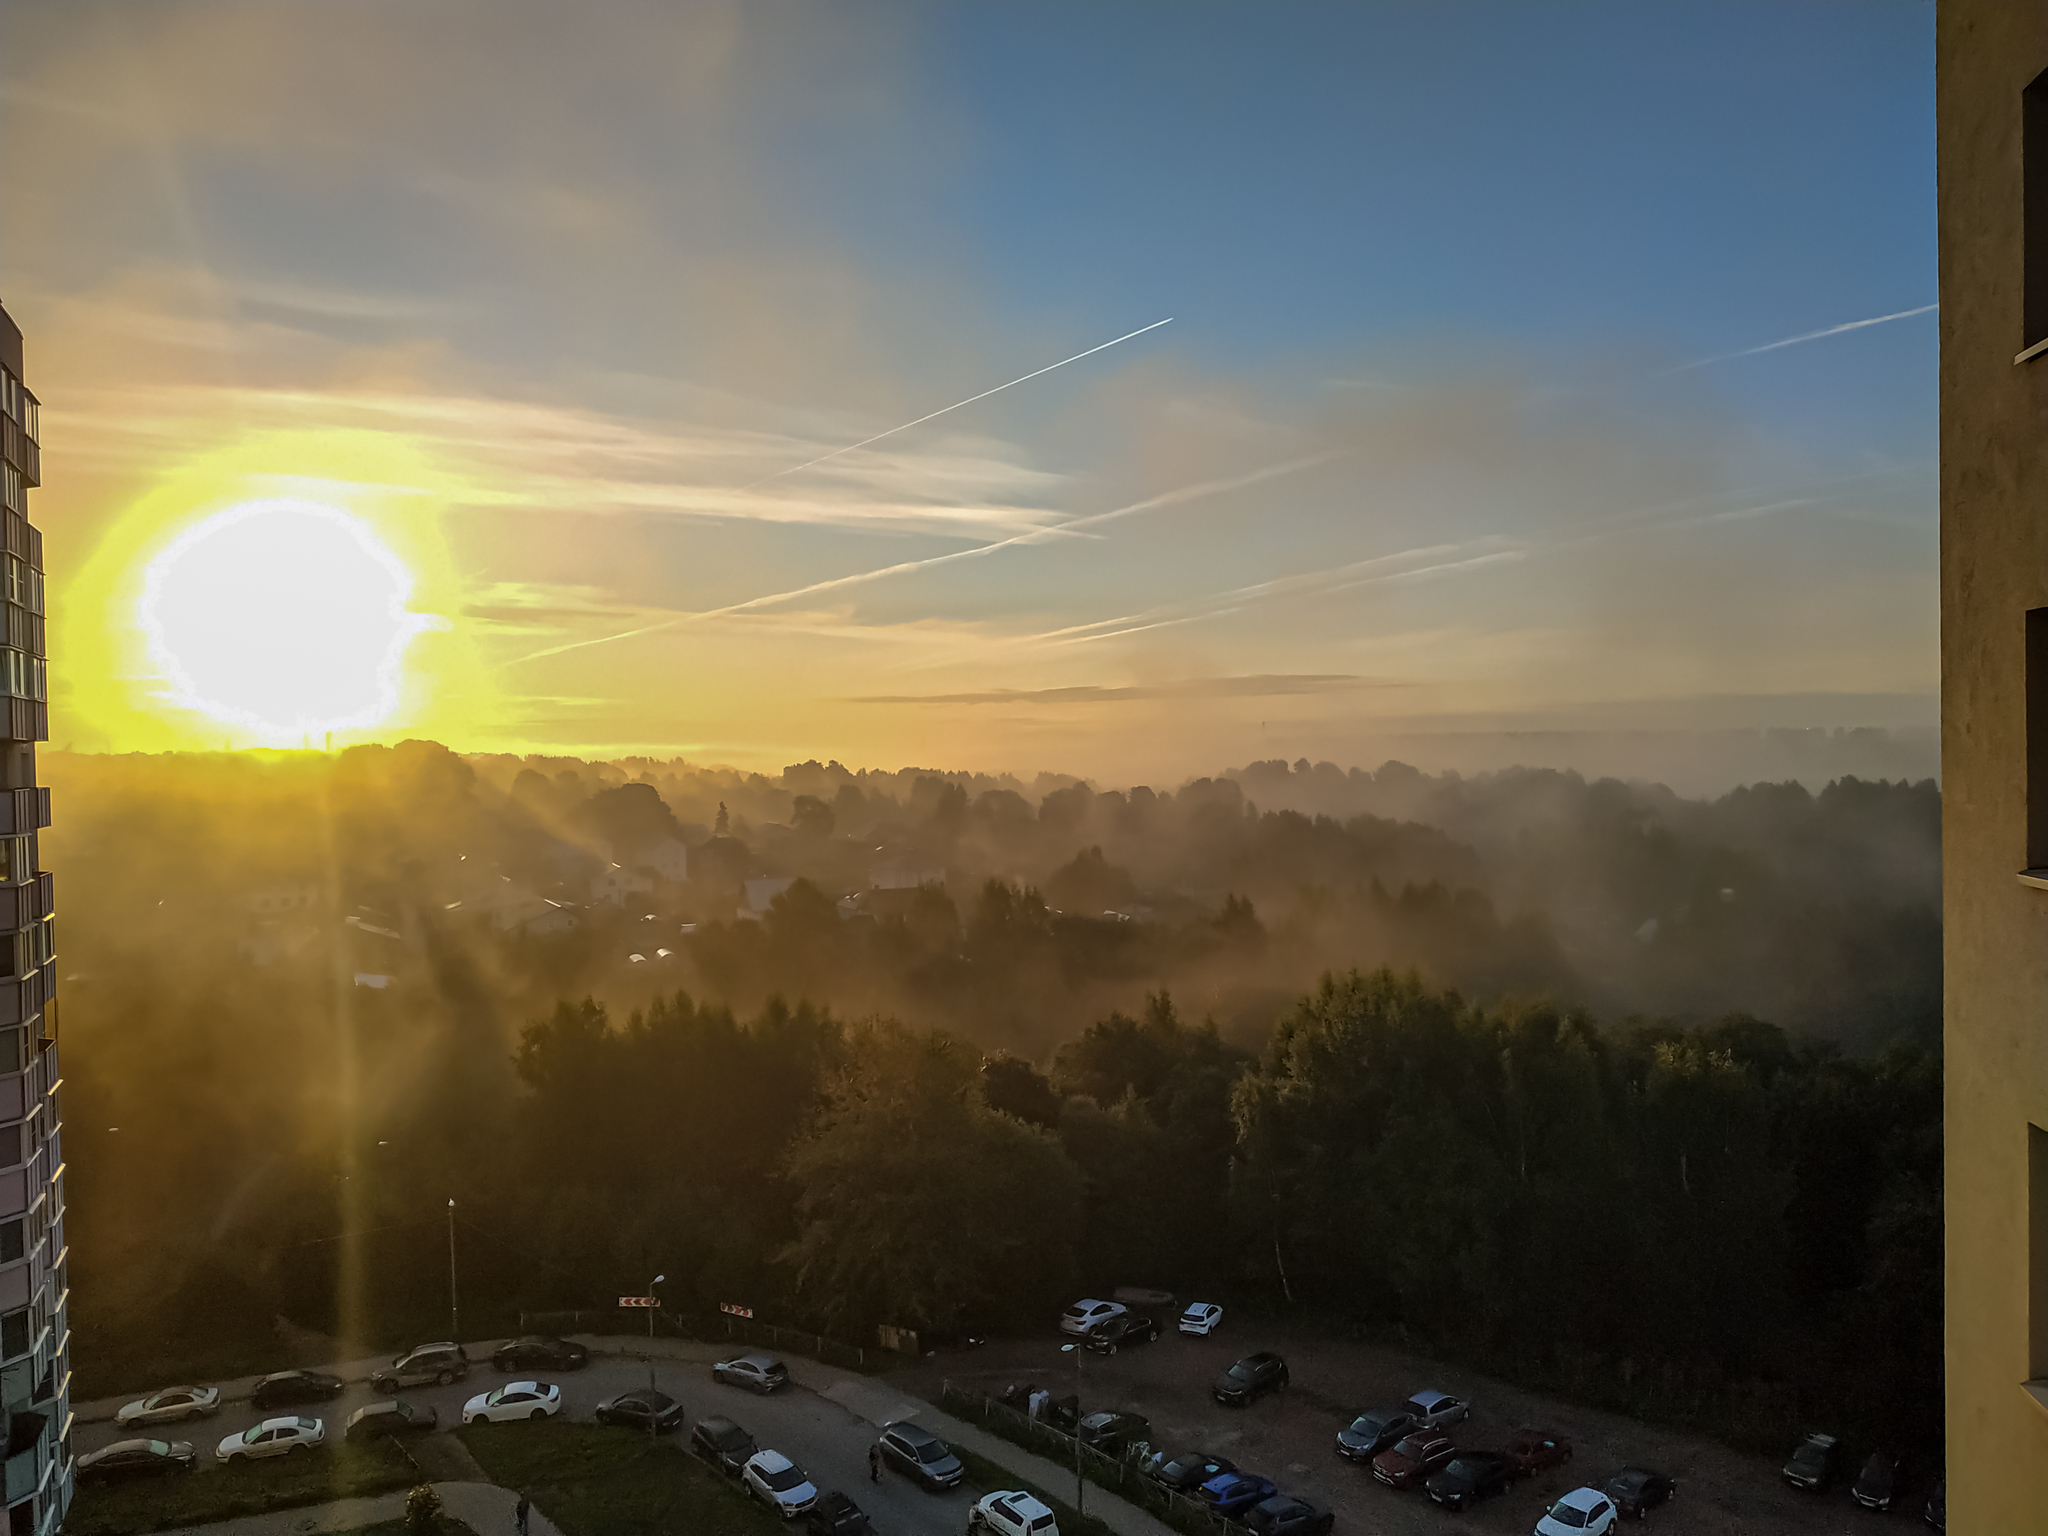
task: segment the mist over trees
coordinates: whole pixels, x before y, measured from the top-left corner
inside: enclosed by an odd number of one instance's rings
[[[466,1326],[510,1328],[520,1309],[603,1306],[662,1272],[678,1309],[730,1301],[847,1334],[883,1321],[937,1331],[1036,1324],[1073,1289],[1145,1283],[1306,1307],[1599,1395],[1618,1380],[1658,1410],[1759,1425],[1822,1409],[1926,1426],[1940,1414],[1939,794],[1932,784],[1756,785],[1710,801],[1534,769],[1476,779],[1267,762],[1169,791],[802,763],[774,778],[672,763],[473,758],[420,742],[320,754],[45,759],[64,808],[42,854],[58,881],[78,1368],[88,1391],[274,1358],[276,1321],[380,1345],[446,1331],[446,1200],[456,1198]]]

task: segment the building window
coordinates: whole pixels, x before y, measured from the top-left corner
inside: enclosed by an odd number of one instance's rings
[[[2022,112],[2023,208],[2023,322],[2022,359],[2048,340],[2048,71],[2044,71],[2023,91]]]
[[[11,1359],[25,1354],[31,1346],[32,1340],[30,1309],[23,1307],[0,1315],[0,1358]]]

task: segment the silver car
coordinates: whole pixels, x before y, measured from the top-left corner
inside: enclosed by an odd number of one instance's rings
[[[216,1387],[177,1386],[158,1391],[142,1399],[126,1404],[117,1412],[116,1422],[123,1427],[170,1423],[210,1416],[220,1409],[220,1393]]]
[[[713,1366],[714,1379],[723,1383],[745,1386],[765,1394],[770,1393],[787,1384],[789,1377],[785,1364],[769,1355],[756,1353],[719,1362]]]

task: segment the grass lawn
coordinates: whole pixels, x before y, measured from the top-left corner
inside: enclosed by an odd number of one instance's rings
[[[420,1479],[409,1461],[386,1441],[368,1445],[309,1451],[278,1460],[237,1464],[168,1478],[80,1487],[64,1525],[68,1536],[128,1536],[409,1488]]]
[[[506,1488],[529,1490],[536,1505],[567,1536],[766,1536],[786,1530],[782,1522],[745,1497],[735,1484],[686,1453],[677,1434],[656,1442],[636,1430],[555,1420],[544,1424],[474,1424],[455,1431],[493,1481]]]

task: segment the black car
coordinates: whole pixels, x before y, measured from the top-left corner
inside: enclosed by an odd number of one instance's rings
[[[1383,1410],[1362,1413],[1337,1434],[1337,1448],[1339,1453],[1351,1459],[1368,1463],[1380,1452],[1391,1447],[1417,1427],[1414,1416],[1406,1411]]]
[[[1674,1481],[1663,1474],[1638,1466],[1630,1465],[1622,1468],[1607,1481],[1602,1490],[1624,1518],[1643,1519],[1649,1509],[1658,1507],[1672,1498],[1675,1492]]]
[[[1244,1524],[1259,1536],[1329,1536],[1334,1522],[1333,1513],[1296,1496],[1281,1494],[1262,1501],[1243,1516]]]
[[[331,1400],[341,1394],[345,1385],[340,1377],[312,1370],[294,1369],[270,1374],[260,1379],[254,1386],[251,1396],[252,1406],[260,1410],[297,1403]]]
[[[1157,1320],[1144,1314],[1127,1312],[1109,1318],[1098,1324],[1085,1335],[1083,1342],[1090,1351],[1106,1355],[1116,1354],[1120,1347],[1149,1342],[1158,1338],[1160,1330]]]
[[[73,1472],[78,1482],[113,1481],[193,1471],[196,1461],[194,1447],[188,1442],[169,1442],[152,1439],[128,1439],[76,1457]]]
[[[714,1416],[698,1422],[690,1433],[690,1449],[728,1475],[738,1478],[748,1461],[759,1449],[752,1436],[734,1421],[722,1416]]]
[[[1830,1481],[1834,1473],[1839,1443],[1834,1436],[1822,1434],[1810,1434],[1796,1447],[1788,1461],[1781,1470],[1785,1481],[1792,1486],[1811,1491],[1819,1491]]]
[[[1227,1406],[1246,1406],[1270,1392],[1284,1388],[1289,1380],[1287,1365],[1280,1355],[1270,1352],[1259,1352],[1243,1357],[1212,1385],[1212,1395],[1217,1403]]]
[[[1872,1510],[1886,1511],[1890,1509],[1897,1491],[1900,1463],[1899,1457],[1879,1449],[1871,1454],[1851,1486],[1851,1495],[1859,1505]]]
[[[595,1414],[597,1422],[665,1433],[679,1427],[685,1415],[684,1404],[657,1390],[649,1388],[631,1391],[597,1404]]]
[[[1140,1415],[1116,1412],[1098,1412],[1087,1416],[1080,1421],[1079,1436],[1083,1444],[1110,1456],[1120,1456],[1137,1444],[1149,1443],[1151,1435],[1149,1420]]]
[[[430,1432],[437,1426],[437,1412],[432,1406],[420,1407],[394,1399],[367,1404],[350,1415],[343,1433],[345,1441],[358,1443],[381,1437],[391,1437]]]
[[[1202,1484],[1217,1476],[1236,1470],[1235,1464],[1228,1459],[1195,1451],[1183,1451],[1161,1459],[1149,1469],[1149,1475],[1157,1482],[1171,1489],[1193,1496]]]
[[[877,1443],[886,1464],[916,1479],[932,1492],[957,1486],[964,1475],[964,1466],[941,1439],[914,1422],[903,1421],[888,1425]]]
[[[498,1347],[492,1354],[492,1363],[497,1369],[507,1372],[533,1370],[557,1371],[579,1369],[589,1364],[589,1351],[584,1345],[550,1336],[527,1336],[512,1340]]]
[[[1424,1486],[1432,1500],[1447,1509],[1461,1510],[1483,1499],[1506,1491],[1515,1480],[1515,1466],[1505,1454],[1491,1451],[1459,1450],[1440,1471],[1429,1477]]]
[[[808,1536],[861,1536],[871,1530],[870,1520],[845,1493],[834,1490],[823,1493],[803,1518]]]
[[[1937,1483],[1927,1499],[1923,1512],[1923,1517],[1926,1524],[1938,1531],[1946,1533],[1946,1486],[1944,1477]]]

